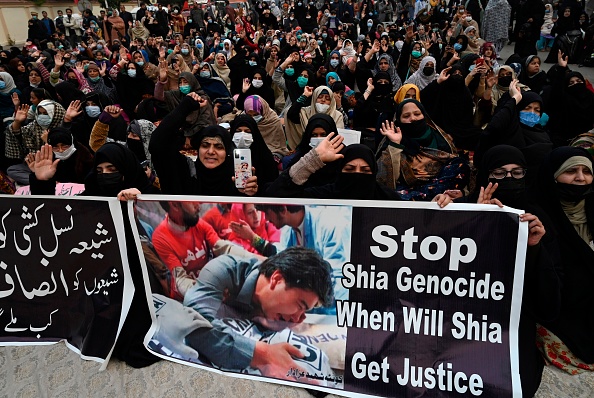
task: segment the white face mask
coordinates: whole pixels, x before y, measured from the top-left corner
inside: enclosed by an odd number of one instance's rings
[[[255,79],[252,80],[252,84],[255,88],[259,88],[263,86],[263,80]]]
[[[45,128],[49,127],[49,124],[50,126],[52,120],[50,116],[45,114],[40,114],[36,116],[37,123],[38,123],[40,127]]]
[[[326,104],[322,104],[316,103],[315,106],[317,112],[320,113],[326,113],[328,110],[330,106],[331,105]]]
[[[253,141],[253,138],[251,133],[243,132],[235,132],[232,139],[236,147],[240,149],[247,148],[249,148]]]
[[[466,19],[467,23],[468,22],[472,21],[472,17],[471,16],[467,16]]]
[[[71,145],[68,149],[62,152],[59,152],[53,151],[54,155],[57,158],[55,159],[66,160],[68,159],[75,153],[76,149],[74,145]]]
[[[309,144],[311,148],[315,148],[326,138],[324,137],[312,137]]]

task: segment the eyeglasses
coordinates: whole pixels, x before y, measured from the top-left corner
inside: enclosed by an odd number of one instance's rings
[[[523,178],[526,174],[526,169],[524,168],[518,167],[520,168],[515,168],[509,171],[503,168],[499,168],[491,170],[490,173],[491,176],[496,179],[501,179],[505,178],[509,175],[515,179],[519,179]]]

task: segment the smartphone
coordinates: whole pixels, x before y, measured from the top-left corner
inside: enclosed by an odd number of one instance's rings
[[[245,188],[247,181],[252,175],[251,149],[234,149],[233,153],[235,176],[235,186],[238,188]]]
[[[483,57],[479,57],[481,58],[477,58],[475,61],[476,66],[480,66],[484,64],[485,60]]]

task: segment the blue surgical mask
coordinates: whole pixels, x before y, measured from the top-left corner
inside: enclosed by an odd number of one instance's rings
[[[132,78],[136,77],[136,70],[134,69],[129,69],[127,72],[128,76]]]
[[[455,51],[460,51],[462,48],[462,44],[458,43],[455,43],[454,46]]]
[[[257,66],[257,62],[252,60],[251,60],[247,62],[249,63],[248,64],[251,66]]]
[[[72,58],[71,58],[69,62],[72,64],[76,64],[76,59]]]
[[[368,22],[367,25],[370,29],[373,25],[373,22]]]
[[[308,82],[308,78],[303,76],[299,76],[297,79],[297,82],[300,88],[304,88],[307,84]]]
[[[421,51],[415,50],[414,49],[411,53],[412,57],[417,58],[418,58],[422,55]]]
[[[144,61],[141,61],[137,62],[137,65],[142,67],[144,65]]]
[[[99,44],[97,44],[96,48],[97,50],[101,50],[103,49],[103,45]]]
[[[186,95],[191,92],[191,87],[188,85],[180,85],[179,88],[180,92],[185,95]]]
[[[196,46],[198,49],[202,49],[203,46],[202,43],[198,42],[197,44],[196,42]]]
[[[185,48],[182,48],[181,51],[181,53],[185,55],[189,54],[189,49]]]
[[[328,33],[322,33],[322,38],[325,39],[326,39],[328,35],[326,34]]]
[[[52,120],[50,116],[45,114],[39,114],[38,116],[37,114],[36,120],[40,127],[45,128],[49,127],[49,124],[50,126]]]
[[[254,118],[252,119],[254,119],[256,123],[259,123],[263,118],[263,116],[261,115],[256,115],[252,117]]]
[[[85,111],[89,117],[94,118],[98,117],[101,113],[101,110],[99,106],[86,106],[85,109]]]
[[[527,126],[532,127],[539,123],[541,116],[535,113],[526,111],[521,111],[519,115],[521,123]]]
[[[542,113],[542,115],[538,124],[539,124],[544,127],[548,123],[549,119],[549,117],[547,113]]]
[[[321,40],[319,40],[317,41],[319,46],[321,46],[323,43],[323,41]]]
[[[199,76],[203,78],[210,78],[211,76],[211,75],[210,71],[200,71],[200,72]]]
[[[6,87],[6,83],[5,82],[0,80],[0,90],[5,88]]]
[[[339,65],[339,60],[337,59],[331,59],[329,63],[331,66],[335,68],[336,67]]]
[[[288,68],[284,70],[286,71],[285,72],[287,76],[293,76],[294,74],[294,69],[292,68]]]
[[[101,78],[101,76],[97,76],[95,77],[90,77],[88,78],[92,81],[91,82],[95,83],[99,81]]]

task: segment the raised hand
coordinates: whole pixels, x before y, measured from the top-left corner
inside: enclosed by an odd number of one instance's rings
[[[402,133],[399,127],[395,127],[394,123],[390,121],[384,121],[380,129],[381,134],[385,136],[392,142],[396,144],[400,144],[402,137]]]
[[[121,113],[122,110],[117,106],[113,105],[109,105],[104,108],[104,112],[108,113],[114,119],[119,117]]]
[[[12,102],[15,107],[15,109],[19,107],[20,105],[20,99],[17,93],[15,92],[13,92],[11,96],[11,98]]]
[[[330,163],[339,159],[344,158],[344,155],[339,153],[342,149],[344,147],[342,143],[345,138],[335,133],[330,133],[315,149],[321,161],[325,163]]]
[[[65,114],[64,119],[65,122],[70,122],[75,118],[80,115],[83,111],[81,108],[81,102],[80,100],[76,100],[71,102]]]
[[[451,67],[447,67],[441,71],[439,76],[437,80],[437,83],[440,84],[447,80],[451,76],[447,73],[451,70]]]
[[[314,88],[310,86],[305,86],[304,89],[303,95],[308,98],[312,96],[313,94]]]
[[[500,207],[503,207],[503,205],[498,199],[492,198],[492,196],[498,187],[498,183],[492,184],[494,183],[489,183],[486,188],[481,187],[478,198],[477,203],[480,204],[494,204]]]
[[[366,92],[367,90],[371,92],[374,89],[373,80],[372,78],[368,78],[367,85],[367,87]]]
[[[558,52],[558,65],[562,67],[567,67],[568,63],[568,58],[560,49]]]
[[[19,106],[15,114],[15,119],[13,119],[17,122],[22,123],[26,120],[30,106],[26,104],[23,105]]]
[[[375,41],[371,49],[372,52],[375,53],[379,52],[381,48],[379,41]]]
[[[519,81],[516,79],[510,83],[509,90],[509,95],[516,100],[516,105],[520,102],[522,98],[522,94],[520,90],[517,85]]]
[[[54,67],[55,72],[56,71],[60,71],[59,70],[64,64],[64,58],[62,54],[58,53],[54,56],[55,69]]]
[[[107,65],[106,63],[102,63],[100,69],[100,76],[103,77],[104,77],[106,73]]]
[[[83,72],[84,74],[84,65],[83,67],[82,62],[78,61],[76,64],[76,70],[82,74]]]
[[[248,91],[251,86],[251,84],[249,78],[245,78],[243,81],[242,88],[242,92],[245,93]]]
[[[162,82],[166,82],[167,80],[167,61],[160,61],[159,64],[159,80]]]
[[[486,84],[488,88],[492,88],[497,82],[498,80],[497,76],[493,73],[491,71],[490,75],[489,73],[486,80]]]
[[[53,160],[53,155],[52,146],[48,144],[44,144],[39,151],[35,152],[35,160],[33,166],[37,180],[44,181],[53,178],[57,170],[59,159]]]

